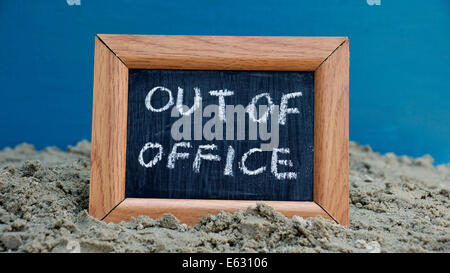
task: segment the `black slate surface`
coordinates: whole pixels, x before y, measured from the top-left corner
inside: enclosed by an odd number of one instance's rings
[[[126,167],[126,197],[145,198],[227,199],[238,200],[259,200],[312,201],[313,197],[314,117],[313,72],[209,71],[169,70],[152,70],[130,69],[129,76]],[[266,170],[262,174],[251,176],[242,173],[237,166],[243,154],[252,148],[260,148],[261,140],[239,140],[180,140],[191,142],[192,148],[180,148],[178,152],[190,152],[189,158],[176,160],[174,169],[167,168],[167,159],[174,143],[179,142],[171,138],[171,124],[178,119],[170,116],[173,105],[166,111],[157,113],[148,110],[145,105],[145,99],[149,91],[156,86],[163,86],[171,90],[175,104],[178,86],[184,89],[184,104],[191,108],[194,98],[194,86],[201,89],[203,109],[210,104],[218,104],[218,98],[210,95],[208,91],[225,89],[234,91],[234,95],[225,98],[226,104],[247,106],[253,97],[261,93],[268,92],[276,106],[280,104],[282,94],[301,91],[303,96],[289,101],[289,107],[298,107],[301,113],[288,115],[286,125],[279,127],[279,148],[290,148],[290,155],[280,155],[280,159],[292,159],[293,167],[279,166],[279,172],[292,171],[297,172],[297,180],[277,180],[271,172],[271,152],[254,153],[247,161],[248,169],[255,169],[261,166],[266,166]],[[140,152],[146,142],[157,142],[163,146],[164,152],[162,159],[154,167],[144,168],[137,160]],[[199,174],[193,171],[193,162],[199,145],[217,144],[217,151],[203,151],[221,156],[221,161],[202,161]],[[235,158],[233,166],[233,176],[224,176],[224,170],[228,145],[235,148]],[[168,101],[168,93],[158,91],[153,95],[152,103],[155,108],[164,106]],[[144,162],[148,162],[157,154],[157,150],[149,149],[144,154]],[[265,99],[261,99],[258,104],[267,104]],[[246,116],[246,130],[248,130],[248,116]],[[204,124],[211,118],[203,118]],[[225,138],[226,124],[223,128]]]

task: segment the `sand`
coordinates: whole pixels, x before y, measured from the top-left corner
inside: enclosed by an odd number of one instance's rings
[[[369,146],[362,146],[350,142],[350,227],[346,228],[319,217],[304,219],[300,217],[287,218],[262,203],[234,214],[221,213],[204,217],[199,225],[191,227],[179,223],[175,217],[167,215],[160,219],[141,217],[127,223],[107,224],[91,217],[87,214],[89,189],[90,142],[82,141],[64,151],[53,146],[37,152],[32,145],[23,144],[0,151],[0,252],[373,252],[450,252],[450,216],[449,201],[450,179],[450,164],[433,167],[433,158],[427,155],[416,159],[405,156],[397,156],[391,153],[381,155],[372,151]]]

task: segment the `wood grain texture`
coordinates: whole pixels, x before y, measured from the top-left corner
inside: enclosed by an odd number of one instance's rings
[[[314,144],[315,148],[314,173],[314,200],[323,208],[339,223],[343,225],[348,225],[349,218],[348,214],[349,206],[348,163],[349,115],[349,44],[347,40],[328,58],[324,62],[315,72],[315,114],[314,118],[315,128]]]
[[[292,71],[314,71],[330,54],[335,49],[347,39],[343,37],[266,37],[244,36],[178,36],[156,35],[122,35],[101,34],[97,36],[125,63],[128,68],[151,69],[174,69],[197,70],[253,70]]]
[[[95,47],[94,83],[93,102],[92,133],[91,168],[89,213],[94,217],[101,219],[118,204],[124,199],[125,185],[125,177],[127,106],[128,74],[128,69],[101,41],[95,38]]]
[[[107,222],[112,222],[117,223],[123,221],[129,221],[132,217],[136,218],[140,215],[145,215],[155,219],[162,217],[164,213],[170,213],[177,217],[181,223],[192,225],[199,223],[200,218],[209,214],[216,214],[223,210],[229,212],[235,212],[239,210],[244,210],[250,206],[256,206],[256,201],[218,200],[182,199],[151,199],[127,198],[104,219]],[[295,215],[306,217],[313,217],[319,215],[327,219],[330,219],[329,215],[314,202],[296,202],[274,201],[265,201],[263,202],[271,206],[289,218]]]

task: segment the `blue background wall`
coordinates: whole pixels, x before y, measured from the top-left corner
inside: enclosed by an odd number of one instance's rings
[[[418,156],[429,152],[439,163],[450,162],[450,1],[446,0],[381,0],[381,6],[370,6],[363,0],[272,1],[268,0],[226,1],[205,0],[201,1],[173,1],[81,0],[81,6],[67,4],[66,0],[38,1],[1,0],[0,5],[0,147],[12,146],[25,141],[34,144],[38,149],[52,144],[63,148],[83,138],[90,139],[92,100],[94,37],[97,33],[138,34],[254,35],[321,36],[348,36],[350,40],[351,64],[350,99],[350,138],[363,144],[369,144],[377,151]]]

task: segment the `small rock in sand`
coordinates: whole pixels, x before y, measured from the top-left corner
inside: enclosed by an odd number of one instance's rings
[[[14,232],[10,232],[8,233],[4,233],[1,238],[1,242],[4,244],[7,249],[16,250],[22,245],[22,241],[20,235]]]
[[[83,140],[79,142],[74,146],[68,146],[67,150],[69,153],[73,153],[82,155],[86,156],[90,156],[91,151],[91,147],[90,142],[87,141],[87,140]]]
[[[171,214],[164,214],[162,218],[160,218],[159,223],[160,227],[171,229],[177,229],[179,223],[178,219]]]
[[[22,219],[17,219],[13,222],[12,226],[15,230],[20,231],[22,231],[26,226],[26,221]]]
[[[374,181],[373,178],[367,175],[365,175],[364,180],[364,182],[366,182],[370,183]]]
[[[367,244],[366,249],[367,249],[369,253],[379,253],[381,252],[381,248],[380,244],[376,241],[372,241]]]
[[[23,175],[24,176],[32,176],[42,168],[41,162],[37,160],[29,161],[27,160],[22,167]]]
[[[409,165],[413,163],[413,159],[412,158],[405,155],[401,156],[398,159],[398,161],[404,164],[405,164]]]
[[[415,159],[414,163],[419,166],[426,167],[433,167],[434,159],[428,154],[416,159]]]

